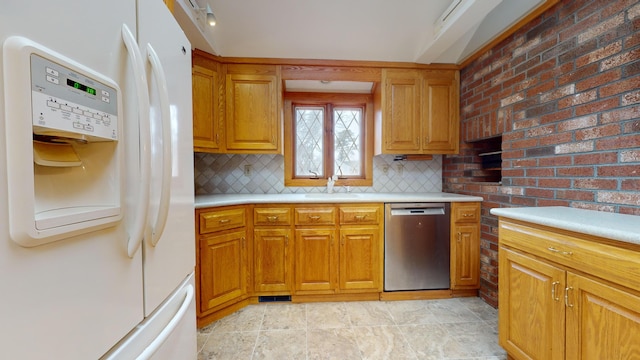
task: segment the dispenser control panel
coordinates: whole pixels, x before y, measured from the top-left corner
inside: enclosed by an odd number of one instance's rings
[[[118,140],[118,95],[116,89],[84,74],[45,58],[37,54],[30,54],[31,70],[32,110],[34,134],[45,135],[77,138],[94,141]]]

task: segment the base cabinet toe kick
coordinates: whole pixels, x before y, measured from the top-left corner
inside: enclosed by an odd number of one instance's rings
[[[437,285],[385,291],[385,203],[254,204],[211,207],[196,209],[196,258],[198,327],[202,327],[249,304],[276,299],[297,302],[328,301],[393,300],[476,296],[479,285],[480,227],[480,202],[462,202],[458,203],[446,203],[446,214],[434,217],[440,223],[430,231],[436,231],[440,236],[437,257],[420,257],[420,261],[440,262],[436,270],[438,275],[427,273],[415,276],[439,279]],[[424,221],[419,221],[410,226],[421,229],[425,226]],[[412,250],[433,252],[437,249],[426,248]]]

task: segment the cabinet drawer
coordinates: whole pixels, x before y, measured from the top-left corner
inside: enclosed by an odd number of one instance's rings
[[[291,225],[292,221],[291,210],[290,208],[254,208],[254,225],[258,226],[281,225]]]
[[[474,223],[480,221],[480,203],[453,203],[452,217],[455,223],[463,222],[472,222]]]
[[[500,246],[508,246],[569,267],[589,273],[598,274],[599,277],[636,290],[640,290],[640,248],[632,249],[611,245],[607,243],[599,242],[598,238],[581,238],[567,234],[554,232],[542,229],[538,229],[519,223],[501,220],[499,225],[500,239]]]
[[[332,207],[316,207],[312,208],[295,208],[295,225],[335,225],[335,220],[336,208]]]
[[[380,206],[355,206],[353,207],[340,207],[339,212],[340,224],[348,225],[359,224],[379,224],[382,210]]]
[[[199,233],[204,234],[212,232],[242,227],[246,225],[245,216],[245,208],[235,208],[233,209],[226,209],[201,212],[199,218]]]

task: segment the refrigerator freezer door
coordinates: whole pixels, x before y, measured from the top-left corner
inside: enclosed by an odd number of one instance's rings
[[[128,360],[132,359],[141,360],[152,359],[157,360],[196,359],[196,337],[192,335],[196,328],[194,291],[195,285],[194,275],[192,272],[178,287],[153,313],[130,334],[118,344],[100,360]]]

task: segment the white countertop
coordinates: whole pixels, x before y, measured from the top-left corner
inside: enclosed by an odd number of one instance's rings
[[[640,244],[640,216],[622,214],[581,209],[565,207],[524,207],[522,208],[493,208],[490,212],[494,215],[570,231],[636,244]]]
[[[202,208],[220,206],[246,204],[283,203],[370,203],[407,202],[405,203],[420,202],[478,202],[483,201],[482,197],[439,192],[432,193],[331,193],[277,194],[231,194],[197,195],[195,198],[195,209]]]

